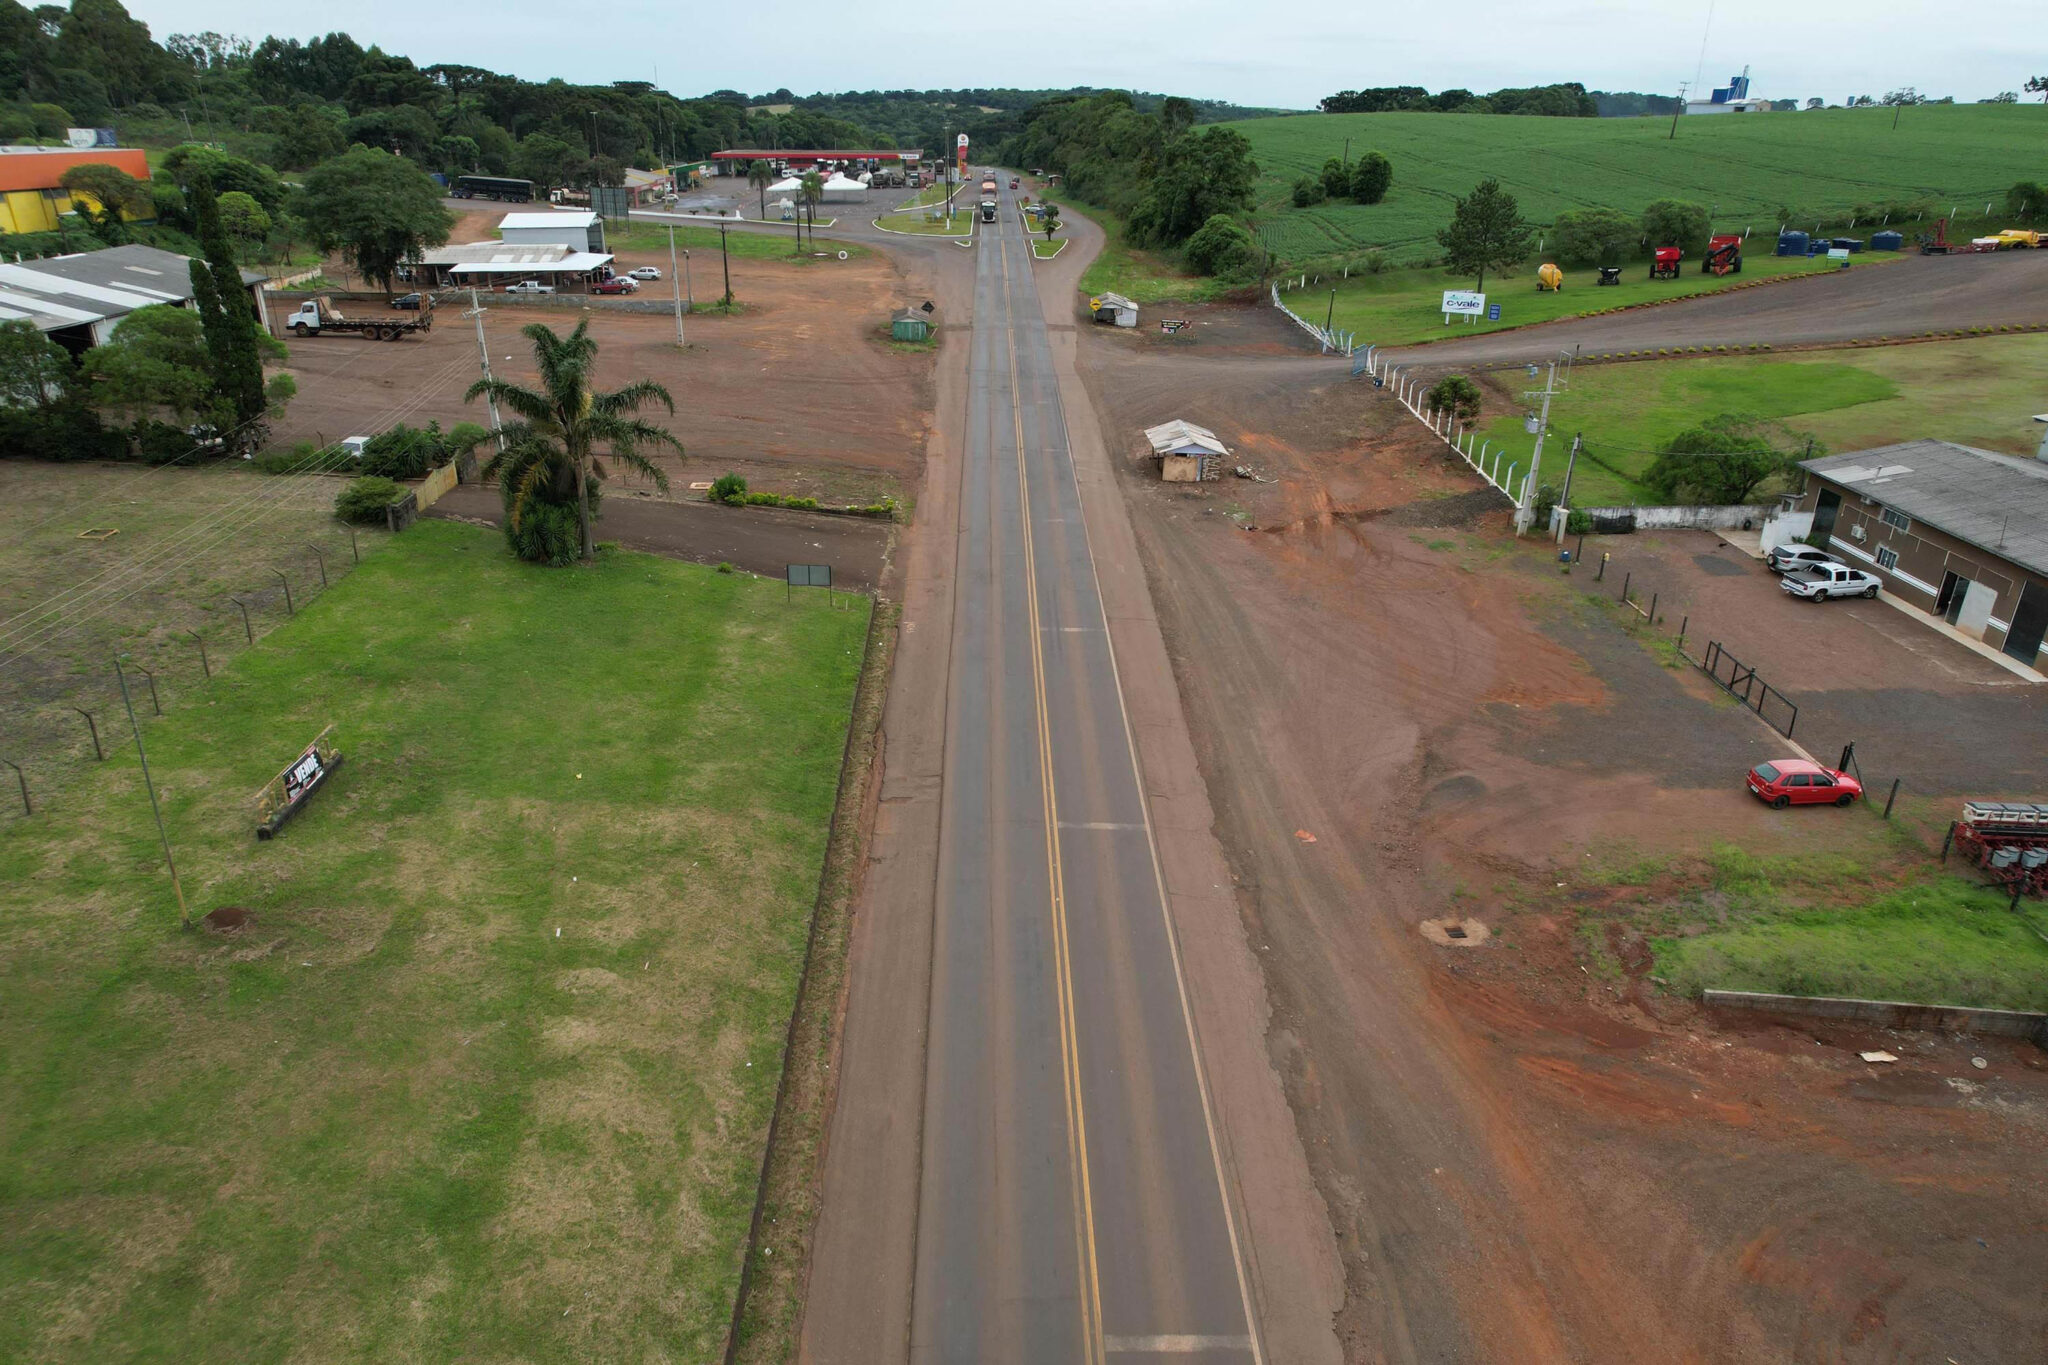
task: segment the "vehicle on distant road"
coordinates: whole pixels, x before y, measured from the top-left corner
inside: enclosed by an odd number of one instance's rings
[[[459,176],[450,189],[450,198],[480,198],[508,202],[530,202],[534,196],[534,186],[531,180],[504,177],[476,176]]]
[[[530,279],[506,286],[503,292],[509,295],[550,295],[556,292],[553,285]]]
[[[595,283],[591,288],[591,293],[603,295],[619,295],[636,293],[640,283],[629,276],[615,276]]]
[[[997,213],[997,202],[992,198],[983,198],[978,205],[982,223],[992,223],[996,221]]]
[[[1015,190],[1019,188],[1020,182],[1018,177],[1012,176],[1009,182],[1010,189]]]
[[[630,278],[642,281],[658,281],[663,278],[662,273],[658,268],[651,266],[643,266],[627,272]]]
[[[1876,599],[1882,586],[1880,578],[1865,571],[1831,563],[1793,569],[1781,578],[1781,587],[1792,595],[1816,601],[1839,597],[1858,596]]]
[[[389,305],[392,309],[399,310],[418,311],[423,307],[424,297],[420,292],[412,292],[391,299]]]
[[[1861,783],[1853,775],[1800,759],[1778,759],[1756,765],[1746,775],[1746,784],[1751,793],[1777,810],[1796,804],[1830,804],[1847,807],[1863,794]]]
[[[1832,553],[1809,545],[1789,543],[1774,547],[1766,556],[1766,563],[1771,570],[1781,574],[1797,568],[1826,564],[1841,564],[1841,560]]]

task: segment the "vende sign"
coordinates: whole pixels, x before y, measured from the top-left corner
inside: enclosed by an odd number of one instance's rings
[[[1447,290],[1442,293],[1442,311],[1446,316],[1459,315],[1476,317],[1483,316],[1486,311],[1486,295],[1480,292]]]

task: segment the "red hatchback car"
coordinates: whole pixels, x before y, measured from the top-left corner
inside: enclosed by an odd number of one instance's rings
[[[628,294],[637,292],[638,283],[629,277],[623,276],[614,276],[591,285],[591,292],[599,295]]]
[[[1794,804],[1832,804],[1847,807],[1863,794],[1860,782],[1851,775],[1800,759],[1779,759],[1757,765],[1748,772],[1746,780],[1749,791],[1778,810]]]

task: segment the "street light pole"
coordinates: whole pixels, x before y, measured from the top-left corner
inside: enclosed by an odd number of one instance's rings
[[[473,285],[470,290],[472,306],[467,315],[475,319],[477,337],[483,378],[487,383],[492,380],[488,349],[483,324],[483,311],[480,306],[476,289]],[[487,400],[497,449],[501,455],[506,447],[500,413],[495,393],[487,389]]]
[[[677,268],[675,237],[675,225],[669,224],[668,231],[671,259],[670,279],[674,306],[678,348],[682,350],[686,346],[680,281]]]

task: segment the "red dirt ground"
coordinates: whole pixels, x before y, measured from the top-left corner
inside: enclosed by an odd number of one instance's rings
[[[485,322],[494,374],[523,383],[534,379],[530,346],[517,329],[537,321],[564,332],[587,316],[600,346],[599,384],[613,388],[643,377],[662,381],[676,398],[677,415],[655,414],[685,444],[686,456],[661,459],[678,495],[689,483],[736,471],[756,489],[840,502],[912,496],[921,476],[932,395],[932,354],[894,351],[876,331],[907,298],[927,296],[926,286],[880,253],[852,260],[797,263],[739,258],[732,261],[734,292],[745,311],[732,317],[698,313],[686,319],[687,352],[677,353],[671,315],[625,310],[602,298],[545,306],[487,306]],[[462,394],[479,375],[475,328],[459,304],[441,307],[431,334],[384,344],[341,335],[292,341],[290,362],[301,391],[273,436],[277,443],[372,433],[395,421],[489,422],[483,403],[464,404]],[[464,214],[454,236],[486,238],[497,214]],[[667,263],[665,254],[620,253],[619,268]]]
[[[1647,949],[1626,932],[1607,947],[1626,973],[1613,983],[1590,976],[1575,913],[1613,896],[1581,872],[1590,853],[1691,854],[1728,839],[1759,855],[1812,851],[1817,835],[1744,799],[1729,778],[1782,743],[1690,672],[1665,669],[1537,550],[1512,548],[1505,505],[1336,361],[1264,359],[1256,318],[1226,344],[1180,348],[1083,329],[1083,371],[1111,442],[1126,442],[1123,484],[1251,935],[1275,1006],[1272,1046],[1345,1258],[1348,1298],[1338,1326],[1351,1360],[2027,1362],[2048,1358],[2048,1304],[2035,1269],[2048,1253],[2048,1059],[2031,1046],[1830,1028],[1726,1027],[1646,985]],[[1269,482],[1162,487],[1142,454],[1141,428],[1177,416],[1210,426]],[[1483,947],[1432,946],[1416,926],[1445,915],[1477,918],[1495,931]],[[1903,1061],[1878,1075],[1854,1054],[1879,1042]]]

